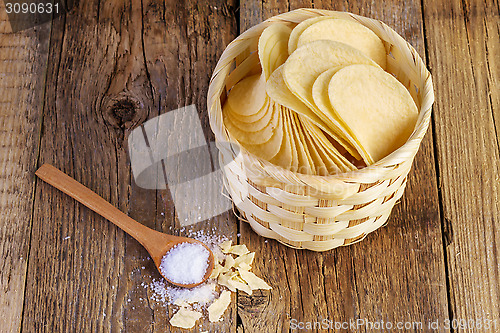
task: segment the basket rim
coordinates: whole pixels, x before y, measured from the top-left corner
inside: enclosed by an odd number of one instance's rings
[[[238,144],[247,157],[255,164],[259,164],[267,174],[279,174],[293,183],[307,184],[311,181],[315,182],[336,181],[357,182],[357,176],[369,173],[382,168],[392,168],[414,157],[418,150],[421,142],[427,131],[430,121],[434,99],[434,92],[431,74],[417,51],[396,32],[382,21],[347,12],[308,8],[301,8],[271,17],[247,29],[228,44],[221,55],[211,78],[207,97],[210,125],[215,135],[216,139]],[[214,94],[213,84],[220,76],[229,74],[229,63],[225,64],[223,60],[227,57],[228,50],[238,42],[244,39],[254,38],[255,32],[279,21],[299,23],[309,18],[321,16],[331,16],[335,14],[346,15],[362,24],[368,22],[372,24],[378,24],[394,39],[389,43],[394,46],[405,47],[411,56],[413,67],[420,70],[419,78],[424,89],[417,92],[422,98],[417,121],[414,130],[406,142],[400,147],[388,155],[372,164],[360,169],[325,176],[304,174],[292,171],[271,163],[252,154],[232,138],[221,121],[218,127],[214,120],[213,109],[210,104],[216,102],[220,103],[220,94]]]

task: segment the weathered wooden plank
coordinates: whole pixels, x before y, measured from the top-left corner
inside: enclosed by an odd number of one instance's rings
[[[214,137],[209,127],[206,106],[206,96],[210,77],[217,61],[224,48],[235,36],[237,31],[235,12],[236,4],[223,1],[213,1],[190,3],[170,1],[163,4],[156,1],[143,1],[143,20],[144,56],[153,97],[152,101],[153,109],[149,116],[164,114],[183,106],[195,105],[199,116],[191,126],[194,130],[199,120],[207,142],[213,141]],[[171,233],[186,235],[201,230],[207,235],[224,235],[228,238],[235,240],[237,231],[236,219],[232,213],[228,212],[208,220],[183,228],[175,213],[176,209],[169,192],[163,191],[156,198],[157,227]],[[200,319],[196,326],[195,331],[209,330],[221,332],[236,331],[236,303],[233,301],[222,322],[210,323],[206,317]],[[150,304],[153,313],[152,332],[184,332],[185,330],[172,328],[168,321],[174,312],[174,307],[167,307]],[[144,195],[145,190],[135,190],[130,199],[133,206],[152,207]],[[196,203],[207,200],[205,192],[196,192],[191,199],[192,209],[197,209]],[[132,301],[128,308],[143,306]],[[126,331],[137,331],[139,324],[135,329],[127,326]],[[178,165],[179,168],[189,169],[189,166]],[[173,143],[183,138],[171,138]],[[149,318],[145,318],[142,323],[147,325]]]
[[[458,320],[497,320],[497,327],[491,331],[499,331],[500,305],[500,280],[498,254],[500,250],[500,231],[498,227],[500,187],[498,132],[495,133],[495,119],[498,123],[498,72],[498,51],[500,44],[498,33],[499,16],[498,3],[491,1],[452,1],[446,2],[424,1],[426,34],[428,45],[429,60],[438,89],[435,112],[436,147],[439,164],[440,185],[443,203],[444,224],[450,232],[446,248],[449,277],[452,317]],[[485,331],[468,325],[456,331]]]
[[[224,46],[231,40],[235,31],[234,8],[225,3],[187,6],[177,3],[162,4],[136,1],[128,3],[101,3],[97,2],[80,3],[71,16],[64,17],[55,24],[48,81],[54,85],[47,92],[41,162],[53,163],[100,194],[139,221],[158,230],[180,233],[174,207],[168,192],[142,189],[133,182],[127,151],[127,137],[132,129],[145,121],[183,105],[195,104],[202,115],[201,120],[205,133],[210,141],[205,98],[211,71]],[[104,220],[46,186],[37,191],[30,271],[31,286],[27,293],[28,302],[24,327],[26,331],[63,331],[75,327],[109,331],[174,331],[167,322],[173,310],[151,303],[142,284],[160,277],[140,245]],[[232,216],[226,213],[190,229],[216,229],[218,233],[234,238],[236,231]],[[236,305],[226,314],[228,319],[218,325],[220,330],[227,331],[236,327]],[[56,221],[57,231],[43,221],[48,219]],[[206,329],[213,324],[203,323]],[[47,208],[49,199],[53,207]]]
[[[260,253],[256,258],[256,267],[272,284],[274,288],[271,292],[256,298],[238,295],[239,313],[246,332],[265,332],[286,331],[299,322],[312,322],[326,319],[342,322],[363,319],[373,322],[388,321],[395,322],[416,321],[426,325],[428,321],[446,317],[448,313],[439,206],[432,142],[432,130],[430,129],[420,149],[409,177],[406,193],[394,210],[387,226],[369,236],[359,244],[322,253],[288,249],[273,241],[266,242],[245,225],[241,225],[242,241]],[[425,57],[421,7],[419,3],[406,4],[395,2],[380,4],[361,1],[345,3],[330,3],[314,1],[314,8],[344,10],[382,20],[391,26],[405,38]],[[307,4],[291,2],[273,6],[274,2],[242,1],[240,22],[242,30],[266,18],[284,11],[300,7],[312,7],[312,3]],[[360,332],[368,331],[367,327],[359,327]]]
[[[48,71],[40,161],[54,164],[128,213],[128,199],[130,191],[130,175],[124,141],[128,130],[147,118],[150,94],[142,57],[141,30],[135,26],[142,18],[140,3],[100,3],[95,1],[79,3],[71,14],[58,18],[53,24]],[[35,204],[23,330],[27,332],[57,332],[78,330],[95,331],[120,331],[128,319],[124,304],[128,301],[130,286],[134,281],[126,275],[127,264],[125,247],[128,236],[105,220],[45,184],[40,184],[35,194]]]
[[[500,87],[500,61],[497,60],[500,53],[500,31],[499,26],[500,17],[499,2],[497,1],[489,1],[484,3],[483,11],[470,18],[479,19],[483,16],[484,25],[484,32],[479,29],[480,21],[473,25],[469,24],[469,32],[474,31],[474,38],[481,40],[481,36],[485,37],[484,51],[481,43],[474,43],[473,48],[480,47],[481,51],[478,58],[484,60],[484,54],[486,57],[486,65],[488,81],[488,87],[490,102],[493,114],[493,119],[495,123],[496,129],[497,145],[500,145],[500,90],[496,87]],[[485,35],[479,35],[482,31]],[[476,29],[471,29],[473,27]]]
[[[115,67],[109,79],[108,87],[101,100],[101,109],[97,111],[103,114],[111,123],[117,136],[115,143],[117,158],[117,180],[119,185],[117,194],[120,206],[133,218],[154,229],[162,230],[156,209],[157,197],[157,190],[147,190],[137,187],[130,172],[131,161],[127,151],[127,138],[133,128],[145,121],[158,115],[149,81],[147,68],[144,62],[143,9],[140,1],[133,1],[126,3],[101,3],[98,14],[100,31],[98,38],[108,34],[107,30],[112,27],[111,36],[118,38],[115,53],[105,67]],[[152,331],[155,326],[155,319],[163,323],[168,314],[155,314],[146,289],[141,283],[150,283],[152,278],[160,279],[160,276],[144,248],[133,239],[127,236],[124,243],[123,269],[120,273],[120,283],[117,287],[112,320],[110,327],[111,331]],[[140,114],[140,120],[135,124],[129,122]]]
[[[44,85],[47,61],[50,27],[50,23],[31,29],[13,33],[7,16],[4,2],[0,2],[0,141],[0,290],[0,330],[4,332],[19,332],[21,328],[24,296],[29,249],[33,199],[33,173],[37,160],[40,131],[40,118],[43,105]]]

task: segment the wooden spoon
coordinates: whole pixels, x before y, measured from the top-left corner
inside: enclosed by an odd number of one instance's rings
[[[122,212],[91,190],[64,173],[53,166],[48,164],[44,164],[34,173],[40,178],[51,185],[65,193],[110,221],[141,243],[149,253],[160,273],[165,279],[174,285],[181,287],[192,288],[206,281],[211,274],[214,266],[214,257],[212,251],[203,243],[197,240],[185,237],[175,236],[156,231],[145,226],[139,223]],[[201,282],[190,284],[182,284],[173,282],[163,275],[160,269],[161,260],[168,251],[180,243],[195,243],[200,244],[206,248],[209,252],[209,260],[207,270]]]

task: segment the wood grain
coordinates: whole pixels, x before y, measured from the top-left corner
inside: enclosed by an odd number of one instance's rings
[[[236,4],[222,1],[210,1],[194,3],[184,3],[169,1],[161,4],[156,1],[143,1],[143,36],[145,64],[148,70],[148,78],[152,93],[152,103],[154,107],[149,118],[192,104],[196,106],[207,143],[214,140],[213,135],[209,127],[206,109],[206,95],[212,70],[224,48],[236,35],[236,21],[235,12]],[[168,191],[158,191],[156,199],[156,213],[157,227],[166,232],[187,236],[191,233],[202,231],[207,235],[223,235],[230,239],[236,239],[236,219],[232,213],[228,212],[206,221],[182,229],[175,213],[175,206]],[[135,331],[152,321],[152,332],[185,332],[185,330],[173,328],[168,322],[176,307],[166,307],[160,304],[149,304],[154,318],[141,320],[139,315],[135,326],[129,325],[126,331]],[[236,304],[234,300],[224,316],[224,321],[214,324],[200,318],[195,330],[213,330],[223,332],[236,331]],[[131,200],[133,207],[132,214],[143,215],[152,202],[146,191],[134,185]],[[138,308],[145,305],[132,299],[130,307]],[[191,199],[193,203],[204,199],[204,192]],[[152,277],[142,275],[148,280]],[[152,211],[146,214],[153,215]],[[136,310],[131,309],[130,313]]]
[[[6,13],[4,2],[0,2],[0,154],[0,314],[0,332],[18,332],[21,328],[27,267],[30,244],[34,178],[33,173],[37,161],[40,130],[40,120],[44,94],[44,84],[47,62],[50,27],[50,23],[13,34]]]
[[[41,162],[52,163],[98,193],[132,217],[153,228],[179,234],[173,205],[168,192],[142,189],[133,182],[127,153],[127,137],[131,130],[145,121],[183,105],[195,103],[201,114],[205,109],[205,96],[211,71],[224,47],[234,36],[234,8],[225,3],[189,6],[132,1],[126,4],[92,1],[78,4],[72,13],[56,21],[51,46],[44,125],[46,129],[42,142]],[[173,309],[149,302],[148,291],[141,284],[160,278],[147,253],[138,243],[84,208],[78,206],[46,186],[40,186],[36,194],[28,297],[23,330],[28,331],[62,331],[76,329],[114,331],[163,331],[172,329],[168,322]],[[202,229],[235,237],[236,227],[228,213],[194,227],[193,231]],[[218,326],[223,332],[236,327],[235,305]],[[208,135],[208,120],[204,111],[202,121]],[[49,249],[42,244],[53,244]]]
[[[259,296],[257,303],[245,295],[238,294],[239,314],[242,318],[245,332],[266,332],[287,331],[298,322],[312,322],[327,319],[341,322],[360,319],[374,321],[415,321],[423,323],[448,316],[448,305],[437,187],[432,144],[433,134],[430,129],[416,158],[414,167],[410,174],[406,191],[400,203],[396,206],[386,227],[370,235],[359,244],[322,253],[286,249],[274,241],[266,242],[245,225],[241,225],[242,241],[255,249],[264,249],[256,259],[259,271],[271,281],[274,288],[269,295]],[[344,10],[381,20],[390,25],[407,40],[425,57],[421,7],[419,3],[403,4],[395,1],[386,3],[382,6],[362,1],[353,1],[346,4],[314,1],[314,8]],[[312,3],[279,2],[282,7],[277,7],[274,2],[244,1],[241,6],[248,10],[241,13],[242,30],[253,24],[291,8],[312,7]],[[370,331],[365,327],[359,327],[360,332]],[[327,331],[316,328],[311,331]]]
[[[500,211],[500,182],[498,134],[495,130],[495,119],[498,123],[498,88],[491,84],[498,83],[498,50],[499,46],[498,29],[499,21],[498,4],[491,1],[457,1],[443,2],[424,1],[426,34],[429,47],[429,60],[438,89],[436,94],[435,115],[436,146],[439,165],[440,186],[442,195],[444,224],[449,231],[446,247],[446,257],[449,274],[451,305],[451,315],[454,319],[477,320],[500,318],[500,280],[498,254],[500,250],[500,230],[498,226]],[[466,327],[455,331],[462,332],[482,332],[482,330]]]
[[[42,139],[40,161],[53,164],[100,195],[123,211],[127,212],[130,183],[130,173],[123,144],[126,131],[147,118],[148,94],[144,65],[134,60],[142,55],[140,35],[130,21],[142,18],[139,6],[92,2],[80,2],[71,13],[54,20],[50,49],[43,124],[45,131]],[[130,281],[125,274],[126,239],[123,232],[100,217],[46,184],[41,184],[36,190],[33,229],[23,330],[27,332],[47,332],[80,330],[97,331],[121,330],[127,317],[124,308],[129,297]]]
[[[467,0],[400,2],[296,0],[290,1],[221,0],[191,2],[140,0],[124,1],[69,1],[72,11],[47,24],[10,34],[3,4],[0,0],[0,206],[0,332],[62,332],[85,331],[114,332],[186,332],[171,327],[168,321],[176,309],[151,301],[151,290],[141,286],[161,277],[141,245],[102,218],[46,184],[34,181],[33,173],[38,163],[51,163],[99,194],[131,217],[154,229],[183,236],[201,230],[208,234],[221,234],[257,252],[254,270],[274,287],[271,291],[257,291],[251,296],[238,292],[221,322],[215,324],[201,319],[192,331],[229,332],[291,332],[291,320],[308,321],[334,320],[338,322],[361,319],[377,322],[422,322],[422,330],[417,327],[408,331],[427,331],[428,321],[451,319],[500,320],[499,224],[500,208],[500,97],[498,88],[500,75],[499,0]],[[242,31],[273,15],[302,7],[344,10],[382,20],[408,40],[427,61],[433,75],[436,98],[433,121],[413,165],[405,194],[395,208],[387,225],[357,244],[323,253],[295,250],[256,235],[246,223],[238,223],[230,211],[188,228],[182,228],[169,191],[143,189],[134,182],[126,141],[131,131],[150,119],[183,106],[195,104],[207,143],[214,139],[208,125],[205,99],[211,72],[225,46]],[[452,332],[489,332],[481,328],[459,327]],[[314,329],[309,331],[342,331],[337,329]],[[201,191],[193,202],[205,197]],[[360,326],[359,332],[374,331]]]

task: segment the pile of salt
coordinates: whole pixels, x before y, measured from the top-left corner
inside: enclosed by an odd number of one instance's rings
[[[162,275],[172,282],[180,284],[194,284],[202,281],[208,268],[209,252],[204,246],[196,243],[189,243],[185,242],[177,245],[168,251],[162,259],[161,261],[160,268]]]

